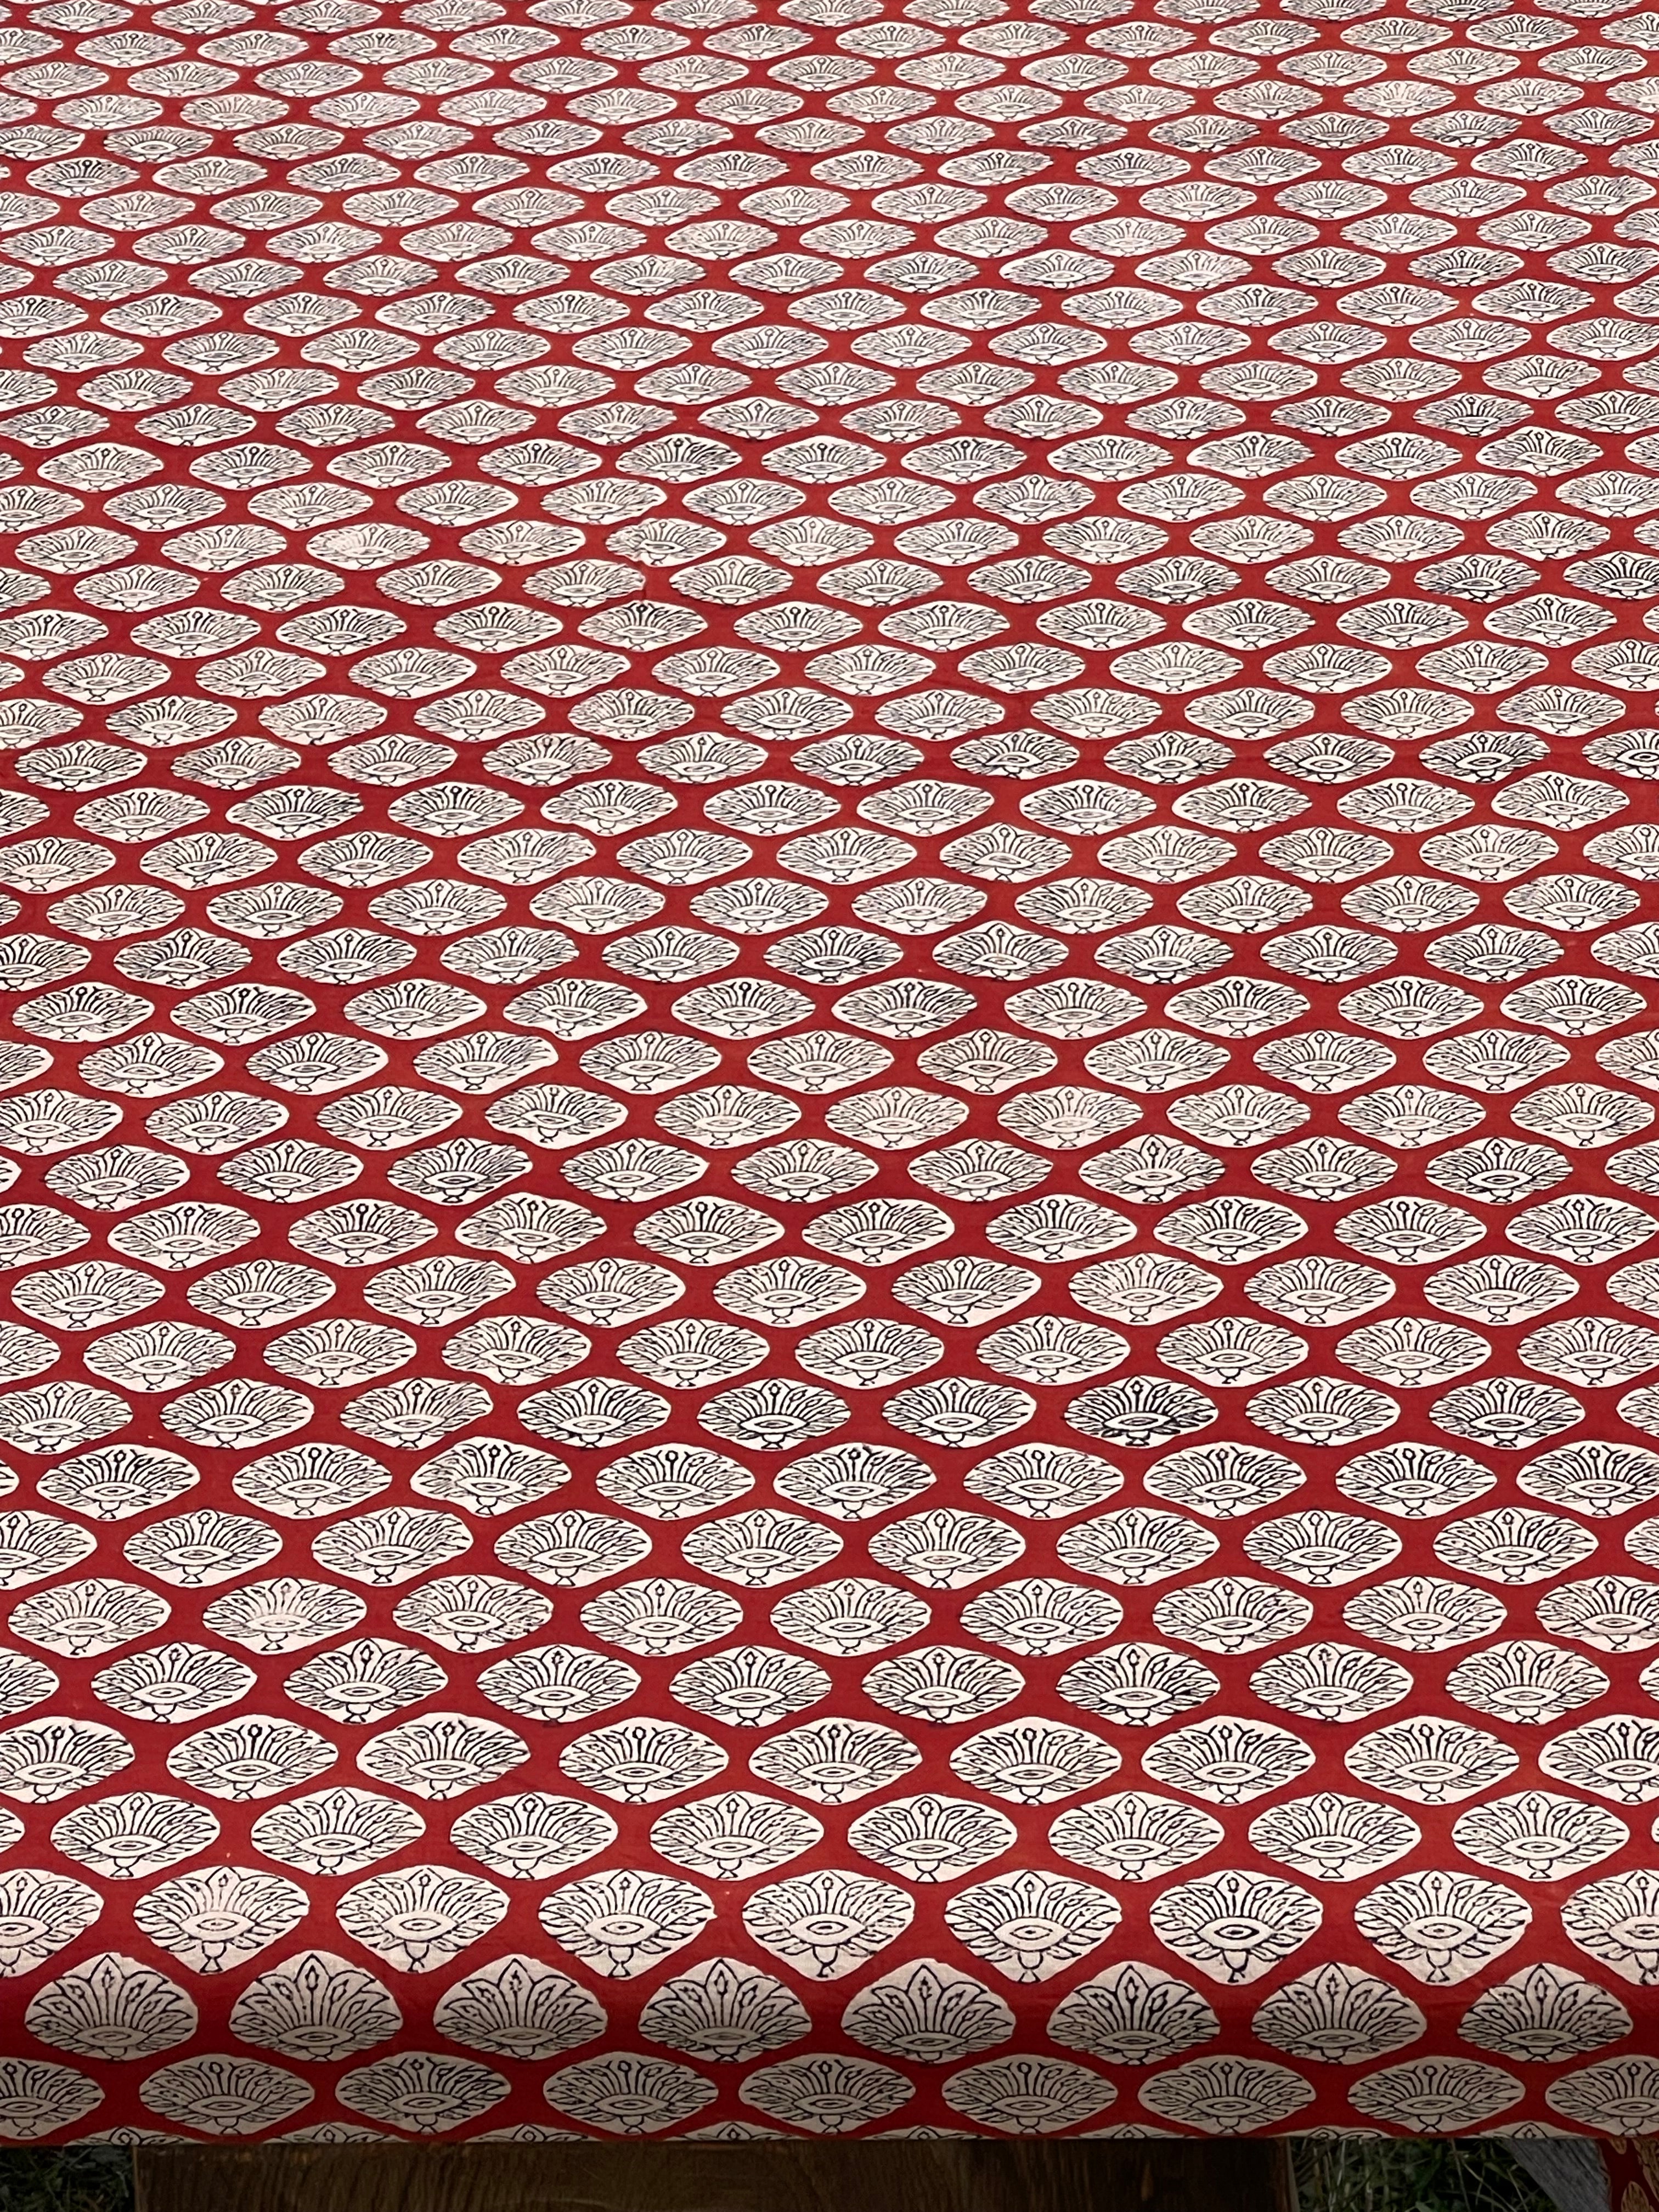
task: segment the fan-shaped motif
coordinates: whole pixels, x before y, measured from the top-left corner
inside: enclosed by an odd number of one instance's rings
[[[0,2134],[557,2136],[1654,2130],[1659,1893],[1642,1859],[1659,1790],[1659,1028],[1656,1028],[1659,376],[1650,19],[1627,0],[1562,21],[1475,6],[1120,4],[536,0],[520,9],[328,3],[243,24],[234,7],[27,9],[7,30],[0,249],[0,1969],[20,1984],[0,2070]]]

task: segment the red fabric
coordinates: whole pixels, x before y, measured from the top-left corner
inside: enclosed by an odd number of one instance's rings
[[[1649,15],[1189,1],[918,0],[889,20],[861,0],[533,0],[123,7],[63,0],[3,27],[5,690],[4,1316],[0,2133],[44,2136],[1571,2128],[1630,2136],[1653,2125],[1659,1516],[1653,924],[1658,368]]]
[[[1620,2212],[1642,2212],[1642,2208],[1650,2200],[1651,2147],[1641,2139],[1612,2138],[1603,2147],[1608,2177],[1610,2202]]]

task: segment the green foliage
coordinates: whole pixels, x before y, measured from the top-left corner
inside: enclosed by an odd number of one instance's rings
[[[1293,2139],[1291,2154],[1301,2212],[1554,2212],[1554,2208],[1501,2142],[1489,2140],[1308,2136]]]
[[[130,2212],[133,2203],[131,2155],[125,2148],[104,2145],[83,2145],[52,2149],[0,2151],[0,2212]]]

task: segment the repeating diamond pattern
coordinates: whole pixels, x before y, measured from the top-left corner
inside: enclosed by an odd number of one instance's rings
[[[1659,17],[1616,0],[1527,14],[1493,0],[306,0],[53,1],[0,21],[1,1261],[0,2136],[558,2134],[1659,2128],[1659,1208],[1656,1027],[1659,635]]]

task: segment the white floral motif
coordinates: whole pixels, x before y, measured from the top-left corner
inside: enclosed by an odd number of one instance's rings
[[[486,2113],[508,2093],[509,2085],[505,2076],[482,2063],[445,2054],[404,2051],[350,2070],[341,2077],[337,2094],[347,2108],[417,2134],[445,2133]]]
[[[307,1914],[309,1900],[295,1883],[261,1869],[216,1866],[175,1877],[141,1897],[132,1910],[138,1929],[191,1972],[211,1975],[236,1966],[288,1934]]]
[[[231,2029],[241,2040],[292,2059],[334,2060],[356,2054],[393,2036],[403,2023],[396,2002],[373,1974],[337,1954],[314,1951],[295,1954],[256,1977],[240,1994],[230,2014]]]
[[[607,2021],[604,2008],[586,1990],[557,1970],[520,1954],[511,1954],[478,1969],[447,1990],[434,2008],[434,2025],[445,2035],[469,2047],[509,2057],[546,2058],[602,2034]]]
[[[0,293],[0,1972],[16,1981],[0,2136],[131,2138],[1234,2133],[1297,2128],[1651,2133],[1659,1881],[1642,1863],[1659,1791],[1659,738],[1655,71],[1639,0],[1566,27],[1425,0],[1406,32],[1352,4],[935,0],[735,9],[719,0],[286,7],[270,31],[210,0],[112,29],[101,5],[38,8],[7,33]],[[98,2127],[118,2077],[143,2124]]]
[[[120,2060],[150,2057],[190,2039],[197,2028],[197,2009],[187,1995],[173,1981],[137,1960],[107,1953],[86,1960],[37,1991],[31,1999],[26,2018],[30,2033],[49,2045],[88,2059]]]
[[[623,2052],[578,2062],[550,2075],[544,2089],[549,2101],[558,2111],[612,2134],[633,2136],[652,2133],[693,2116],[715,2097],[715,2086],[691,2069],[655,2057]]]

